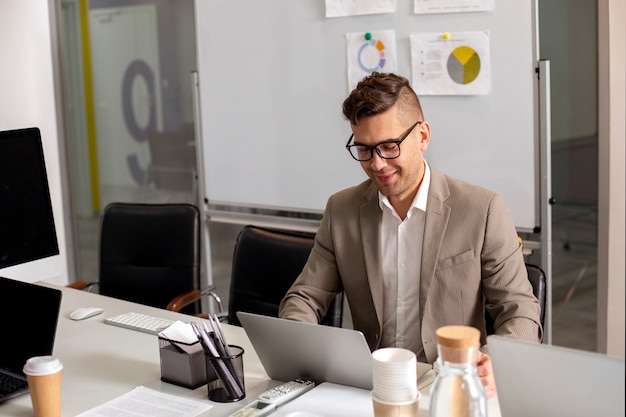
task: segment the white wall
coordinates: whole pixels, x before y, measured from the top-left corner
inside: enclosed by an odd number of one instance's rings
[[[0,131],[28,127],[39,127],[42,137],[58,240],[61,255],[8,268],[0,269],[0,275],[26,281],[46,280],[62,284],[68,283],[67,255],[65,249],[65,231],[61,189],[61,177],[59,163],[59,148],[54,89],[49,4],[47,0],[0,0],[0,51],[2,51],[2,66],[0,70]]]

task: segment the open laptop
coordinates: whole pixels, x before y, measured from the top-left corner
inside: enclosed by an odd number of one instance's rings
[[[610,357],[602,354],[549,345],[526,342],[498,336],[488,336],[487,341],[493,366],[502,417],[522,417],[533,416],[602,417],[625,416],[624,392],[625,384],[625,363],[624,359]]]
[[[279,381],[289,381],[295,378],[304,378],[312,380],[317,383],[328,382],[371,390],[372,386],[372,362],[370,350],[363,334],[356,330],[299,322],[238,311],[237,315],[269,377]]]
[[[11,279],[0,277],[0,292],[4,299],[0,304],[0,329],[1,333],[0,354],[0,403],[28,392],[26,377],[22,370],[27,359],[34,356],[52,355],[61,303],[62,294],[60,290]],[[11,383],[2,381],[13,380]]]

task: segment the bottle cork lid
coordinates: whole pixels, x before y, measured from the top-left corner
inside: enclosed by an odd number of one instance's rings
[[[441,327],[436,330],[436,334],[440,345],[451,348],[459,349],[476,348],[480,342],[480,331],[474,327],[466,326],[460,326],[447,326]]]

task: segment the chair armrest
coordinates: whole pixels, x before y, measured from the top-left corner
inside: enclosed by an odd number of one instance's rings
[[[91,290],[94,286],[98,285],[98,282],[97,282],[76,281],[67,285],[66,287],[80,290],[84,290],[91,291]]]
[[[218,307],[218,317],[225,315],[223,305],[220,297],[215,291],[215,286],[212,285],[202,290],[194,289],[181,294],[173,298],[166,307],[167,310],[178,312],[186,306],[198,300],[203,296],[208,295],[214,299]],[[196,316],[204,318],[208,318],[207,314],[197,314]]]
[[[188,305],[201,298],[201,290],[194,289],[178,295],[171,300],[166,307],[166,309],[171,311],[178,312],[183,308]]]

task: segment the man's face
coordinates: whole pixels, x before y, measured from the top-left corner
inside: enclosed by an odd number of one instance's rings
[[[417,126],[400,145],[400,157],[393,159],[382,159],[375,151],[371,160],[361,162],[362,167],[366,173],[377,186],[381,193],[389,198],[391,203],[408,200],[412,201],[422,180],[424,172],[423,154],[428,145],[430,136],[430,128],[427,122],[423,122]],[[394,107],[383,114],[360,119],[357,125],[353,125],[354,142],[359,144],[373,146],[387,140],[401,138],[417,120],[405,122],[398,119],[396,108]]]

